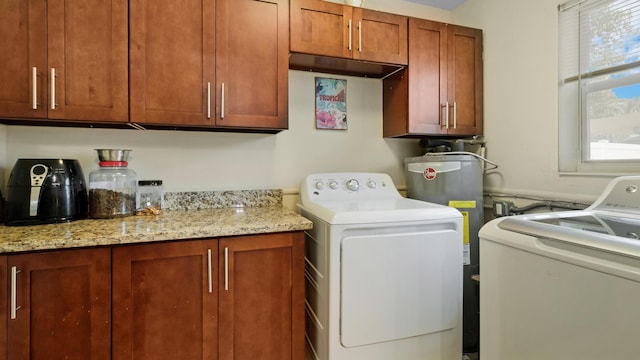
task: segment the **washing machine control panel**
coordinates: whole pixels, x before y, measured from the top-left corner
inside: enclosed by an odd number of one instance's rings
[[[375,173],[326,173],[309,175],[303,182],[301,189],[301,196],[317,200],[336,200],[345,199],[345,195],[352,199],[366,199],[392,197],[397,197],[399,194],[394,185],[391,179],[387,174]]]

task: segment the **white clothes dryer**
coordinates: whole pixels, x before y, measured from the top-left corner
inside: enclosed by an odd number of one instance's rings
[[[322,360],[385,360],[393,359],[412,360],[424,359],[459,360],[462,356],[462,314],[463,218],[460,212],[454,208],[401,197],[388,175],[377,173],[326,173],[310,175],[301,183],[299,212],[314,223],[314,228],[306,232],[306,325],[307,359]]]

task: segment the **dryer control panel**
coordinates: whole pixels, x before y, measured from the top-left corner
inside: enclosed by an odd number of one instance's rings
[[[301,196],[303,204],[305,200],[320,201],[340,200],[343,201],[348,199],[353,200],[360,199],[364,200],[377,199],[393,199],[401,197],[394,185],[392,180],[387,174],[379,173],[324,173],[310,175],[305,178],[301,187]]]

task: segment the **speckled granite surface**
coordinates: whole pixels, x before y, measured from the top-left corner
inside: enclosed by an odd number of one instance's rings
[[[164,208],[170,210],[186,210],[209,209],[223,208],[248,207],[282,206],[282,190],[277,189],[275,190],[250,190],[228,191],[182,192],[166,193],[164,197]]]
[[[173,193],[165,198],[165,209],[160,215],[133,216],[115,219],[99,220],[87,219],[68,223],[26,226],[0,226],[0,253],[10,253],[41,250],[138,243],[158,241],[203,238],[305,230],[313,228],[311,221],[281,206],[282,194],[280,190],[250,191],[191,193]],[[213,199],[231,199],[225,207]],[[182,210],[166,210],[169,208]]]

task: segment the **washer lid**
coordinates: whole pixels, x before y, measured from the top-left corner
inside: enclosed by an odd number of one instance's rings
[[[454,208],[437,204],[412,199],[402,198],[395,199],[374,199],[355,201],[342,201],[338,200],[324,201],[318,201],[303,205],[297,205],[301,208],[313,214],[329,224],[355,224],[370,223],[420,221],[462,218],[462,214]]]

